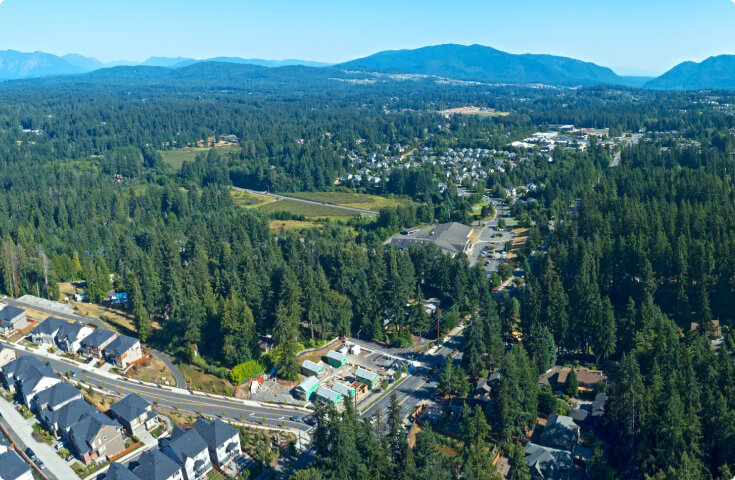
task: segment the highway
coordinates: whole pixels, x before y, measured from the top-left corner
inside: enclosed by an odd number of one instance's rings
[[[302,417],[308,414],[304,411],[280,406],[270,406],[255,402],[223,397],[144,383],[137,380],[130,380],[111,374],[95,371],[85,365],[79,365],[59,357],[50,358],[50,356],[28,350],[24,347],[9,343],[3,344],[17,351],[19,356],[33,355],[43,362],[50,361],[53,369],[63,376],[72,371],[76,376],[69,379],[72,383],[78,382],[100,388],[114,394],[125,396],[130,393],[135,393],[150,402],[175,409],[195,414],[202,413],[207,415],[216,416],[235,421],[241,421],[275,427],[282,427],[307,432],[312,428],[304,423],[289,420],[294,414]]]
[[[261,191],[257,191],[236,187],[230,187],[236,190],[256,195],[264,196],[280,200],[288,200],[318,206],[326,206],[332,208],[343,210],[355,213],[374,216],[378,216],[379,212],[368,210],[326,203],[303,199],[265,192]]]
[[[620,151],[617,152],[613,160],[610,165],[611,168],[619,166],[621,159],[622,149],[631,146],[635,146],[640,140],[644,136],[641,134],[634,134],[627,144],[623,146]]]
[[[59,318],[74,321],[78,321],[87,324],[92,324],[100,328],[111,329],[98,318],[83,316],[49,308],[31,303],[27,303],[7,297],[2,300],[9,305],[19,308],[36,310],[53,316]],[[176,381],[176,386],[180,388],[186,388],[187,384],[182,374],[169,358],[162,353],[152,348],[150,353],[163,362],[168,367]]]

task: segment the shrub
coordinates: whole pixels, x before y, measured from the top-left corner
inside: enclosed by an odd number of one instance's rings
[[[258,360],[251,360],[235,366],[230,373],[230,378],[233,384],[237,385],[251,379],[259,376],[265,372],[265,368]]]

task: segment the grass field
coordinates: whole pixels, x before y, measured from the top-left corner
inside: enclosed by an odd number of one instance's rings
[[[287,193],[286,195],[298,198],[325,203],[362,209],[376,211],[385,207],[392,207],[400,205],[406,206],[412,204],[412,201],[406,199],[364,194],[343,192],[301,192],[297,193]]]
[[[292,200],[279,200],[277,201],[264,204],[257,207],[260,210],[266,212],[279,212],[284,211],[292,213],[294,215],[300,215],[309,218],[340,217],[351,217],[356,213],[323,205],[316,205],[308,204]]]
[[[184,161],[194,161],[198,153],[203,153],[206,155],[210,148],[196,148],[186,147],[172,150],[163,150],[159,151],[162,157],[164,162],[168,164],[176,170],[180,169]],[[231,146],[216,147],[222,153],[238,149],[237,147]]]
[[[231,195],[236,205],[248,208],[254,208],[267,203],[275,202],[275,199],[262,195],[254,194],[240,190],[230,189]]]
[[[271,231],[278,232],[282,230],[286,231],[295,230],[301,230],[307,228],[313,228],[319,225],[315,224],[317,223],[307,221],[287,220],[271,220],[269,223],[269,227]]]

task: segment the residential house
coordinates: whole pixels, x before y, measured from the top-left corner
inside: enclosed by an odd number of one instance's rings
[[[98,328],[88,336],[81,340],[81,348],[87,355],[99,358],[103,357],[102,350],[106,347],[117,337],[117,334],[109,330]]]
[[[570,451],[555,449],[532,443],[528,443],[525,448],[525,461],[528,466],[533,480],[568,480],[572,467],[572,455]]]
[[[31,403],[36,395],[40,392],[60,382],[60,380],[52,370],[47,366],[42,364],[36,357],[26,356],[22,356],[2,367],[3,382],[8,390],[21,392],[25,405],[30,408]]]
[[[57,436],[63,436],[67,434],[73,425],[86,415],[97,413],[97,410],[83,399],[77,399],[55,410],[46,409],[40,412],[40,420],[45,424],[49,431]]]
[[[110,407],[110,414],[119,421],[131,435],[138,429],[142,427],[148,430],[152,429],[158,424],[157,415],[152,409],[151,404],[142,398],[138,394],[132,393],[122,399],[114,403]]]
[[[330,350],[326,356],[326,360],[328,364],[335,368],[339,368],[347,363],[347,356],[342,353],[332,350]]]
[[[195,480],[204,477],[212,469],[212,465],[209,454],[208,446],[199,433],[194,429],[183,430],[179,427],[174,427],[170,439],[163,439],[163,452],[169,456],[181,466],[186,480]]]
[[[352,387],[342,383],[338,382],[334,382],[331,388],[333,391],[341,395],[345,399],[349,398],[356,399],[356,389]]]
[[[157,449],[144,451],[138,460],[138,465],[133,469],[133,473],[139,478],[147,480],[183,480],[183,473],[179,464]]]
[[[580,428],[574,421],[572,417],[562,415],[552,414],[549,417],[546,425],[539,439],[539,443],[544,446],[559,449],[573,451],[579,441],[580,435]]]
[[[46,409],[51,410],[57,410],[70,403],[75,400],[79,400],[83,398],[81,391],[76,388],[67,382],[60,382],[43,391],[39,392],[35,397],[32,406],[34,410],[39,412]]]
[[[31,330],[31,342],[38,345],[51,347],[55,345],[56,336],[62,326],[69,323],[56,317],[48,317],[45,321]]]
[[[17,355],[15,350],[4,346],[0,346],[0,367],[3,367],[16,359]]]
[[[207,445],[211,461],[220,468],[225,466],[241,454],[241,447],[239,434],[238,430],[220,419],[210,421],[200,417],[193,426]]]
[[[125,441],[122,432],[122,426],[116,421],[96,411],[94,413],[84,416],[69,429],[68,437],[79,459],[87,464],[99,458],[111,457],[120,453],[125,449]]]
[[[143,480],[136,475],[129,469],[124,466],[124,465],[117,462],[112,462],[105,473],[104,480]]]
[[[142,352],[140,342],[137,338],[121,335],[116,338],[102,350],[105,358],[119,368],[124,368],[142,358]]]
[[[59,330],[56,336],[56,343],[61,350],[70,353],[77,353],[81,348],[81,341],[92,333],[94,329],[79,322],[70,323],[66,322]]]
[[[6,336],[17,330],[22,330],[30,325],[24,310],[13,306],[5,305],[0,311],[0,333]]]
[[[324,367],[314,362],[309,360],[305,360],[302,364],[302,373],[307,376],[314,376],[319,377],[324,371]]]
[[[593,370],[586,368],[576,368],[575,371],[579,388],[586,391],[594,390],[598,384],[607,384],[607,377],[604,372],[597,370]],[[539,382],[541,386],[546,384],[550,384],[554,390],[564,390],[567,377],[572,369],[568,367],[555,366],[541,375]]]
[[[11,450],[4,453],[0,454],[0,480],[34,480],[32,468],[19,456],[17,452]]]
[[[369,390],[372,390],[377,382],[379,376],[375,373],[362,367],[358,367],[355,374],[356,380],[366,385]]]

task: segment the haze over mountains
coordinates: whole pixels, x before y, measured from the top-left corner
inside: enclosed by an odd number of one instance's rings
[[[183,57],[152,57],[141,63],[123,61],[104,63],[96,59],[75,54],[59,56],[41,52],[25,53],[10,50],[0,51],[0,80],[8,80],[80,74],[120,65],[179,69],[200,63],[213,62],[268,67],[301,66],[321,69],[398,74],[420,74],[458,80],[492,83],[539,84],[566,86],[615,85],[669,90],[735,89],[735,54],[712,57],[700,63],[684,62],[657,78],[629,77],[620,76],[608,67],[561,56],[530,54],[512,54],[484,46],[447,44],[410,50],[385,51],[337,65],[295,59],[281,60],[247,59],[235,57],[218,57],[202,60]],[[160,75],[138,69],[124,71],[125,75]]]

